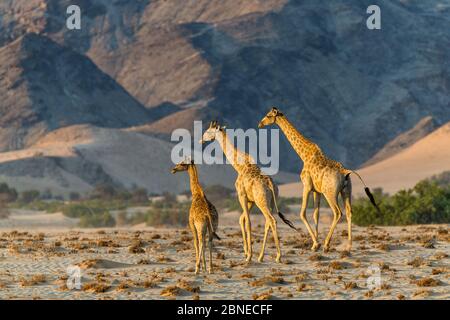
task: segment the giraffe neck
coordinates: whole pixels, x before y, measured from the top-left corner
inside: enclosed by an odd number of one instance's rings
[[[203,191],[199,182],[197,169],[195,165],[190,165],[188,171],[190,179],[190,186],[192,195],[203,195]]]
[[[311,149],[317,149],[317,145],[312,142],[303,136],[290,122],[285,116],[278,116],[275,122],[280,128],[283,132],[292,146],[303,162],[307,162],[307,154],[310,153]]]
[[[233,167],[238,173],[242,172],[248,162],[248,156],[246,153],[239,150],[234,146],[233,141],[231,141],[225,131],[221,131],[221,136],[218,141],[226,157]]]

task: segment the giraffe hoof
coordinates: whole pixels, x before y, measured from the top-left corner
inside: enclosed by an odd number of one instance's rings
[[[261,263],[262,263],[264,259],[265,258],[261,256],[261,257],[258,258],[258,262]]]
[[[324,246],[323,248],[323,252],[326,252],[324,253],[329,252],[329,246]]]
[[[312,251],[315,252],[320,248],[320,244],[318,243],[314,243],[312,247],[311,248]]]
[[[276,257],[276,263],[281,263],[281,257]]]

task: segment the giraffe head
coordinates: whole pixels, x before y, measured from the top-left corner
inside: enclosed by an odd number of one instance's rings
[[[218,136],[224,129],[225,131],[225,127],[220,126],[218,122],[218,121],[213,120],[215,121],[211,121],[209,126],[208,128],[204,133],[200,142],[201,144],[205,142],[212,141],[216,140]]]
[[[189,167],[189,166],[194,165],[194,161],[190,159],[186,158],[186,159],[177,164],[172,170],[171,169],[172,174],[178,173],[176,172],[188,171]]]
[[[264,127],[275,123],[277,117],[283,116],[283,112],[282,114],[276,107],[272,107],[271,109],[266,115],[260,122],[258,125],[258,128],[262,128]]]

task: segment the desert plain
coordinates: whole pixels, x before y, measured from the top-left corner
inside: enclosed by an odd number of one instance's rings
[[[353,249],[350,254],[344,250],[347,239],[345,217],[337,227],[330,252],[312,252],[310,239],[296,214],[287,215],[302,230],[298,233],[278,221],[282,250],[282,262],[278,264],[274,262],[275,250],[273,240],[269,240],[264,261],[257,262],[263,234],[263,221],[260,215],[252,214],[254,260],[248,265],[244,263],[241,235],[237,212],[222,214],[219,232],[222,241],[214,241],[214,273],[194,275],[194,250],[191,235],[187,228],[152,228],[140,225],[127,228],[77,229],[76,220],[57,214],[14,209],[9,219],[0,220],[0,299],[240,299],[450,299],[449,272],[449,225],[420,225],[400,227],[353,227]],[[324,209],[320,225],[320,237],[323,241],[329,226],[329,213]],[[73,275],[74,266],[81,276],[78,288],[72,286]]]

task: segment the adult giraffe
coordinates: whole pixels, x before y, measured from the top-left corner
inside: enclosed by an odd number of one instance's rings
[[[244,253],[246,257],[246,262],[250,262],[252,258],[252,249],[251,226],[249,213],[252,207],[256,204],[263,214],[266,220],[264,237],[258,261],[262,263],[264,256],[264,252],[268,234],[271,229],[273,236],[277,251],[276,262],[281,262],[281,252],[277,228],[277,223],[273,213],[273,206],[275,206],[276,211],[282,220],[292,228],[295,228],[290,221],[285,218],[278,210],[277,203],[278,189],[270,177],[263,174],[260,169],[254,162],[250,155],[236,148],[226,132],[225,127],[220,126],[217,121],[212,121],[202,137],[201,143],[217,140],[220,145],[226,157],[238,174],[235,185],[239,201],[243,211],[239,221],[241,228],[243,240]]]
[[[350,251],[352,246],[352,237],[351,218],[352,214],[351,199],[352,186],[351,185],[350,174],[355,173],[365,186],[365,191],[372,204],[379,210],[369,189],[365,184],[361,177],[356,172],[347,169],[340,163],[326,157],[317,144],[304,137],[290,122],[284,114],[274,106],[261,121],[258,126],[260,128],[273,124],[278,125],[283,132],[294,149],[304,163],[300,177],[304,187],[300,217],[307,229],[313,241],[312,250],[316,251],[320,246],[317,240],[318,236],[319,211],[321,195],[325,197],[334,215],[333,221],[329,232],[325,240],[323,250],[328,252],[330,242],[335,228],[342,215],[338,202],[339,193],[342,197],[344,202],[348,225],[348,239],[347,250]],[[314,198],[314,211],[315,231],[313,231],[306,218],[306,210],[309,196],[312,191]]]

